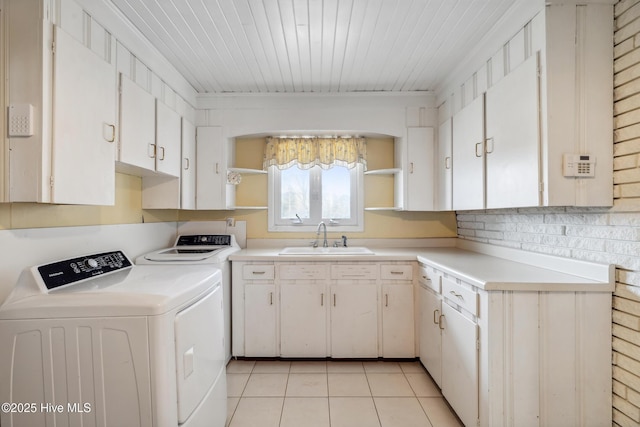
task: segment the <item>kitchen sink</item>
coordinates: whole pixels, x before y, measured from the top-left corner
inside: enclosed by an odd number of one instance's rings
[[[292,247],[288,247],[279,252],[280,255],[373,255],[374,253],[369,249],[365,247]]]

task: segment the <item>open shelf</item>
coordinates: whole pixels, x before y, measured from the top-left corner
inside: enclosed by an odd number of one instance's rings
[[[382,169],[370,170],[363,173],[366,175],[390,175],[398,173],[402,171],[402,169],[398,168],[391,168],[387,169]]]
[[[236,172],[242,174],[266,174],[269,172],[261,169],[239,168],[235,167],[230,167],[229,166],[228,171]]]

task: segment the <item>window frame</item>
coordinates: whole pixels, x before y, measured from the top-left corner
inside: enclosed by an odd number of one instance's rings
[[[314,218],[306,219],[300,224],[293,220],[280,217],[281,187],[281,172],[276,166],[270,166],[268,170],[268,232],[315,232],[321,220],[326,224],[328,232],[351,232],[364,230],[364,167],[359,164],[349,170],[351,191],[351,207],[352,215],[349,221],[339,221],[335,222],[330,219]],[[321,180],[316,178],[322,175],[310,176],[310,193],[317,192],[321,195],[322,189]],[[321,212],[321,205],[314,207],[315,203],[311,195],[310,200],[310,215],[315,211]]]

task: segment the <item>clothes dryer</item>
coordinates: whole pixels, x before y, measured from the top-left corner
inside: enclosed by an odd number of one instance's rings
[[[122,251],[115,251],[74,258],[33,267],[23,272],[13,292],[0,309],[0,400],[4,404],[0,416],[1,426],[69,426],[74,425],[172,427],[224,426],[226,418],[226,387],[221,272],[206,265],[186,269],[171,265],[157,266],[134,266]]]
[[[172,247],[160,249],[139,257],[135,260],[137,265],[180,265],[184,266],[201,265],[207,265],[221,270],[222,274],[225,338],[225,361],[229,361],[231,356],[231,266],[228,258],[232,254],[240,250],[234,235],[202,234],[191,234],[187,235],[179,235]]]

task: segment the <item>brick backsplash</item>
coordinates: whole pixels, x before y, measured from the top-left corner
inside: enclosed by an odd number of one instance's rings
[[[613,411],[614,426],[640,426],[640,34],[640,0],[621,0],[615,5],[614,64],[614,208],[589,208],[565,207],[489,210],[456,212],[459,238],[577,259],[616,264],[616,287],[613,298],[612,338]]]

